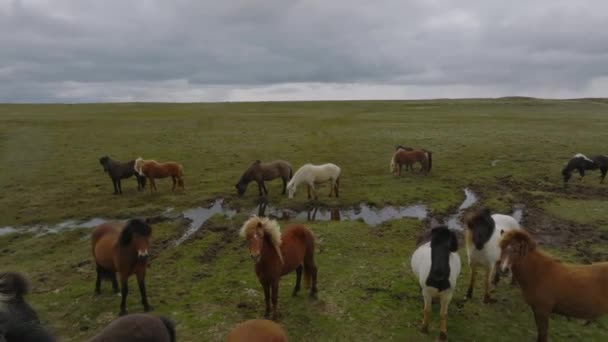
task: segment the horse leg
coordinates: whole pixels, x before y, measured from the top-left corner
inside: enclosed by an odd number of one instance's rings
[[[263,190],[263,186],[261,181],[256,181],[258,186],[259,194],[260,198],[262,196],[264,196]]]
[[[421,329],[420,329],[422,333],[427,334],[428,334],[429,317],[430,317],[431,306],[432,298],[430,294],[424,289],[422,289],[422,293],[424,301],[423,314],[423,319]]]
[[[282,195],[285,195],[286,193],[286,186],[288,182],[289,181],[285,178],[287,177],[282,177],[283,185]]]
[[[112,278],[112,283],[113,293],[118,293],[120,292],[116,275],[116,273],[113,273]]]
[[[265,307],[266,305],[264,317],[267,318],[269,317],[270,313],[270,308],[271,310],[270,303],[270,284],[267,282],[261,282],[264,291]]]
[[[450,292],[440,296],[440,332],[439,341],[447,341],[447,316],[448,306],[450,302],[452,297],[452,293]]]
[[[118,192],[117,181],[114,179],[112,179],[114,191],[113,195],[114,193],[115,195],[119,193]]]
[[[585,170],[582,168],[580,168],[579,171],[580,176],[580,180],[578,180],[582,182],[585,175]]]
[[[401,176],[402,168],[402,164],[399,163],[398,168],[398,174],[399,178]]]
[[[268,191],[266,187],[265,188],[265,184],[263,180],[261,183],[262,184],[262,188],[266,196],[267,194],[268,196]]]
[[[154,178],[149,178],[150,182],[150,192],[151,194],[155,191],[157,190]]]
[[[336,198],[339,198],[339,186],[340,182],[339,179],[340,178],[336,179],[335,186],[335,194]]]
[[[100,288],[101,284],[102,272],[101,266],[97,265],[96,270],[97,275],[96,280],[95,291],[93,292],[97,295],[101,293]]]
[[[604,178],[605,180],[606,175],[608,172],[608,168],[602,168],[601,171],[600,183],[604,183]]]
[[[272,304],[273,315],[272,313],[272,319],[273,321],[277,321],[279,317],[278,308],[278,291],[279,279],[277,279],[272,282],[271,288]]]
[[[145,285],[145,266],[143,266],[136,274],[139,289],[141,298],[141,302],[144,308],[144,311],[147,312],[153,310],[153,309],[149,304],[147,298],[146,290]]]
[[[540,310],[536,308],[533,308],[537,329],[538,336],[537,337],[537,342],[548,342],[549,313],[544,312],[544,310]]]
[[[129,291],[128,288],[128,274],[120,272],[121,292],[121,302],[119,315],[121,316],[126,314],[127,313],[126,308],[126,299]]]
[[[292,296],[295,297],[300,290],[301,286],[301,279],[303,267],[301,265],[296,268],[296,283],[294,289],[292,293]]]
[[[312,190],[314,197],[315,202],[318,198],[317,192],[315,186],[314,188],[314,184],[313,184],[309,186],[313,189]]]
[[[497,286],[500,280],[500,276],[499,272],[495,271],[498,269],[499,265],[499,263],[501,262],[497,261],[494,266],[494,276],[492,280],[492,284],[495,288]]]
[[[477,269],[476,265],[471,265],[473,264],[469,263],[470,272],[469,279],[469,286],[466,295],[465,299],[472,299],[473,289],[473,288],[475,281],[477,270]]]
[[[490,265],[488,266],[487,267],[487,272],[485,282],[485,292],[483,302],[486,304],[492,303],[496,303],[498,301],[490,296],[493,289],[491,283],[492,279],[493,280],[496,269],[495,265]]]
[[[177,183],[176,177],[174,176],[172,176],[172,191],[175,191]]]
[[[120,193],[122,196],[121,180],[119,179],[117,181],[119,195]]]
[[[333,179],[331,179],[330,182],[330,191],[329,195],[330,199],[332,197],[335,186],[335,183]]]
[[[308,196],[309,201],[311,198],[311,188],[309,184],[307,186]]]

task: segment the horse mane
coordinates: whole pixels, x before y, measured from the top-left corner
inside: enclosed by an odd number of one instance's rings
[[[585,155],[581,153],[578,153],[574,155],[573,158],[582,158],[590,162],[593,162],[593,160],[592,160]]]
[[[465,218],[465,222],[468,229],[472,232],[474,232],[480,228],[478,227],[482,227],[486,229],[484,236],[481,238],[484,238],[483,244],[484,246],[491,237],[494,232],[496,225],[491,215],[490,209],[486,208],[482,208],[470,214]],[[478,235],[474,233],[472,239],[475,244],[481,243],[483,241],[477,241]]]
[[[151,235],[151,228],[144,220],[140,219],[130,219],[120,233],[119,240],[121,246],[126,246],[130,244],[134,233],[140,235],[147,237]]]
[[[432,229],[431,234],[430,249],[431,247],[431,268],[428,276],[426,280],[426,285],[437,288],[440,292],[451,287],[449,279],[450,273],[450,264],[449,266],[450,253],[457,252],[458,246],[457,238],[454,232],[449,230],[446,226],[439,226]]]
[[[505,248],[509,245],[513,243],[517,243],[521,246],[527,247],[527,252],[529,252],[537,249],[537,243],[527,231],[523,230],[512,230],[504,234],[499,244],[501,250]]]
[[[283,257],[280,248],[282,242],[281,237],[280,227],[277,221],[259,217],[256,215],[254,215],[244,223],[240,231],[240,236],[246,238],[253,233],[259,228],[262,228],[264,232],[270,236],[270,240],[282,264],[284,262]]]
[[[134,168],[135,172],[136,172],[141,175],[142,173],[141,171],[142,165],[144,161],[142,157],[137,157],[134,162]]]

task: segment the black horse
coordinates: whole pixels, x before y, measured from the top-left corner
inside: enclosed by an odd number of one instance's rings
[[[578,171],[581,177],[580,180],[582,180],[585,175],[585,170],[594,170],[599,169],[601,172],[600,183],[603,183],[607,173],[608,173],[608,155],[599,155],[589,158],[584,155],[579,153],[573,156],[567,163],[564,167],[561,172],[563,177],[564,183],[567,183],[571,177],[574,170]]]
[[[104,156],[99,159],[99,163],[103,166],[105,172],[107,172],[111,179],[113,183],[114,189],[114,194],[122,194],[121,179],[125,179],[134,176],[136,177],[138,185],[138,191],[144,190],[146,183],[146,177],[138,175],[134,169],[135,159],[125,163],[113,160],[107,156]]]
[[[35,311],[29,306],[23,297],[29,292],[29,285],[26,278],[22,274],[13,272],[0,273],[0,341],[15,342],[51,342],[56,340],[41,324]]]

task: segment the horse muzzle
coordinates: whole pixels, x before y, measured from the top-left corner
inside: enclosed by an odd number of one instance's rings
[[[147,249],[145,250],[138,250],[138,259],[141,260],[146,260],[148,258],[149,254]]]

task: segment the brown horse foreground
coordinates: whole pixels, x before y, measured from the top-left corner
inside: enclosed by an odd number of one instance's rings
[[[87,341],[90,342],[176,342],[175,326],[173,322],[165,317],[146,314],[131,314],[119,318],[113,321],[95,336]]]
[[[421,172],[424,172],[425,175],[431,171],[432,165],[432,156],[431,152],[424,150],[416,150],[412,151],[406,150],[402,148],[397,148],[393,155],[391,159],[390,168],[391,172],[401,176],[402,166],[405,165],[407,170],[409,168],[413,170],[413,165],[418,162],[421,166]]]
[[[263,196],[268,194],[268,191],[265,186],[264,181],[269,181],[280,177],[283,182],[283,189],[282,194],[286,195],[286,186],[292,177],[293,173],[291,165],[287,162],[282,160],[278,160],[266,163],[263,163],[259,160],[255,160],[243,174],[238,182],[235,186],[237,190],[238,195],[242,196],[245,192],[249,183],[252,181],[256,181],[259,192],[259,196]]]
[[[296,296],[300,289],[301,277],[304,270],[305,287],[310,289],[310,296],[314,298],[316,294],[317,268],[314,261],[314,255],[315,239],[311,231],[301,224],[289,225],[281,234],[279,225],[276,221],[254,216],[243,224],[240,235],[246,239],[251,257],[255,263],[255,272],[263,288],[266,306],[265,317],[269,316],[271,308],[270,301],[272,296],[272,320],[278,320],[277,308],[280,277],[296,270],[296,283],[292,295]]]
[[[148,177],[150,184],[150,193],[157,190],[155,182],[155,178],[164,178],[171,177],[173,182],[172,190],[175,191],[176,185],[185,191],[183,179],[184,174],[182,165],[175,162],[168,162],[160,163],[154,160],[144,160],[140,157],[135,160],[134,170],[140,175]]]
[[[505,234],[500,243],[502,254],[500,261],[501,272],[510,268],[521,288],[525,300],[531,307],[536,321],[538,336],[536,341],[543,342],[548,340],[549,316],[553,313],[571,317],[593,320],[608,313],[608,299],[606,295],[608,287],[608,262],[597,263],[589,265],[574,265],[566,264],[544,253],[538,249],[536,243],[528,233],[522,230],[514,230]]]
[[[272,321],[259,319],[253,319],[237,324],[230,332],[226,339],[227,342],[286,342],[288,341],[286,333],[280,325]]]
[[[96,294],[100,293],[101,278],[108,278],[112,280],[114,293],[118,292],[118,286],[115,274],[119,272],[122,298],[120,308],[120,315],[126,314],[126,300],[128,292],[128,279],[131,274],[136,275],[141,297],[142,304],[146,312],[153,309],[148,303],[145,286],[145,277],[147,265],[148,251],[150,243],[151,229],[147,222],[139,219],[133,219],[125,223],[117,222],[105,223],[98,226],[93,230],[91,240],[92,253],[96,267],[97,275],[95,289]]]

